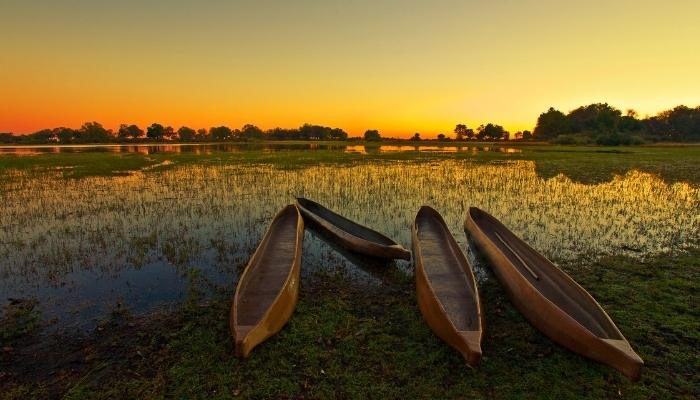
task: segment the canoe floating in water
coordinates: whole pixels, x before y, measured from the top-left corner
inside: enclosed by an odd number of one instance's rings
[[[413,251],[416,268],[416,288],[418,305],[424,319],[437,336],[459,351],[470,366],[475,367],[479,363],[481,356],[481,343],[483,335],[483,324],[481,306],[476,281],[468,261],[438,212],[427,206],[422,206],[417,215],[412,230]]]
[[[530,322],[534,326],[556,342],[577,353],[615,368],[635,382],[640,377],[643,361],[635,352],[611,319],[591,295],[568,275],[516,236],[494,217],[477,208],[470,208],[464,227],[471,235],[475,243],[490,263],[496,276],[500,281],[514,304]]]
[[[298,207],[307,223],[312,224],[328,235],[344,248],[372,257],[391,259],[401,259],[410,260],[411,256],[410,252],[394,241],[382,234],[364,226],[358,224],[336,213],[313,201],[303,198],[297,198]]]
[[[295,205],[288,205],[278,212],[246,267],[238,282],[231,310],[230,324],[235,343],[236,356],[247,357],[253,348],[280,330],[290,318],[298,300],[300,267],[304,232],[303,219]]]

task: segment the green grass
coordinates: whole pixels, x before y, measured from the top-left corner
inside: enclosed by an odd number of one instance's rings
[[[360,286],[338,275],[318,274],[303,281],[300,302],[288,326],[253,351],[249,359],[235,359],[228,325],[229,293],[220,293],[213,301],[203,302],[195,283],[189,301],[171,317],[144,321],[131,317],[105,323],[111,332],[98,340],[90,339],[86,357],[71,366],[72,372],[62,371],[41,379],[19,378],[4,386],[3,397],[8,399],[58,397],[69,399],[160,398],[212,399],[239,398],[513,398],[577,399],[624,398],[696,398],[700,396],[698,354],[699,343],[697,282],[700,278],[700,252],[662,257],[644,262],[621,257],[603,259],[590,265],[576,266],[573,276],[597,298],[646,362],[641,381],[633,384],[613,369],[582,358],[558,346],[531,327],[513,307],[492,275],[480,288],[485,311],[484,358],[479,369],[467,369],[460,355],[438,339],[424,323],[416,306],[413,279],[392,271],[382,287]],[[191,273],[192,281],[197,283],[197,273]]]
[[[700,279],[700,251],[693,250],[686,254],[665,255],[642,262],[623,256],[563,265],[605,308],[646,363],[641,382],[631,383],[616,371],[580,357],[553,343],[530,326],[510,303],[493,275],[480,288],[485,311],[484,359],[477,370],[468,369],[459,355],[436,337],[424,323],[416,305],[413,278],[395,270],[388,271],[384,284],[375,288],[329,273],[320,273],[303,280],[299,305],[287,327],[256,349],[248,360],[235,359],[227,321],[232,287],[206,301],[201,294],[208,286],[194,270],[189,273],[192,284],[189,300],[177,310],[137,316],[118,309],[92,333],[78,336],[42,333],[30,303],[3,310],[0,331],[0,399],[228,398],[514,398],[589,399],[612,398],[700,398],[700,343],[698,283]],[[188,164],[269,164],[286,169],[318,164],[350,165],[371,160],[375,162],[422,162],[455,158],[479,162],[534,160],[538,172],[544,179],[561,173],[580,182],[601,182],[632,169],[658,174],[668,181],[700,184],[700,146],[656,147],[596,147],[529,145],[520,147],[522,153],[479,152],[475,154],[415,152],[354,154],[335,150],[290,150],[267,152],[258,149],[237,153],[216,152],[209,154],[62,153],[31,156],[0,155],[0,179],[10,171],[59,171],[66,178],[120,175],[152,166],[147,173]],[[133,237],[133,246],[146,248],[154,237]],[[182,258],[177,247],[166,252],[173,263]]]
[[[209,154],[179,153],[160,152],[148,155],[133,153],[86,152],[76,153],[42,154],[32,156],[0,155],[0,172],[12,170],[60,170],[64,177],[75,178],[90,176],[102,176],[119,175],[149,167],[156,171],[188,164],[270,164],[282,168],[300,168],[311,165],[324,164],[347,165],[365,161],[383,162],[426,162],[443,159],[462,159],[477,162],[486,162],[516,160],[529,160],[535,162],[538,173],[546,179],[561,173],[576,181],[588,183],[610,180],[614,174],[624,174],[627,170],[635,169],[657,174],[669,181],[685,181],[696,184],[700,182],[700,146],[655,146],[609,147],[537,145],[507,145],[521,150],[521,153],[505,153],[490,151],[450,153],[408,151],[383,153],[371,150],[377,146],[373,144],[367,146],[368,154],[345,153],[340,146],[333,150],[286,149],[278,151],[267,151],[254,146],[244,152],[227,152],[215,151]],[[431,142],[423,144],[431,146],[454,146],[454,143],[443,143]],[[481,143],[476,146],[495,147]]]

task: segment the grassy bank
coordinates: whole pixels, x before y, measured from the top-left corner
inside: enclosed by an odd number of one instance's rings
[[[643,262],[621,257],[607,258],[589,265],[563,266],[599,300],[646,362],[641,381],[633,384],[617,372],[564,350],[533,329],[512,306],[491,274],[481,288],[485,314],[484,360],[477,370],[468,369],[459,355],[433,335],[422,319],[416,306],[413,279],[391,267],[383,274],[382,285],[361,285],[338,274],[319,273],[303,281],[300,302],[289,324],[278,334],[256,349],[248,360],[234,359],[227,318],[232,287],[221,292],[211,300],[202,301],[201,290],[205,284],[192,272],[190,299],[177,311],[135,317],[119,309],[94,332],[82,337],[41,335],[39,328],[3,342],[1,397],[7,399],[48,398],[86,399],[143,398],[357,398],[551,398],[562,399],[599,398],[697,398],[700,394],[698,346],[700,342],[697,283],[700,278],[700,251],[687,254],[667,255]]]

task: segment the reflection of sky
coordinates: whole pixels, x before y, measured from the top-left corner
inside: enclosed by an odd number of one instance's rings
[[[513,147],[495,146],[438,146],[424,145],[418,146],[394,145],[366,146],[362,145],[328,144],[321,145],[313,143],[307,144],[303,143],[289,144],[267,143],[219,143],[213,144],[177,143],[175,144],[100,145],[63,145],[59,146],[47,145],[35,145],[0,146],[0,154],[10,154],[23,156],[52,153],[108,152],[113,153],[138,153],[142,154],[165,153],[175,153],[210,154],[215,151],[230,152],[238,152],[246,150],[261,150],[265,152],[273,152],[281,150],[315,150],[319,149],[343,151],[347,152],[365,154],[372,151],[385,152],[419,151],[426,152],[445,152],[449,153],[462,152],[476,153],[483,151],[491,151],[507,153],[522,153],[521,149]]]
[[[668,184],[654,175],[633,171],[600,184],[578,184],[561,175],[546,180],[537,175],[534,162],[480,164],[452,160],[427,163],[367,163],[350,167],[318,166],[284,171],[268,166],[231,165],[215,166],[190,165],[159,172],[138,172],[128,176],[62,180],[57,172],[13,172],[0,184],[4,197],[0,209],[0,298],[36,296],[51,315],[58,310],[67,321],[84,322],[102,314],[119,301],[140,311],[182,297],[187,289],[187,270],[196,268],[213,283],[232,292],[240,266],[244,265],[276,212],[296,196],[312,198],[357,221],[379,230],[410,249],[410,226],[418,208],[426,203],[441,212],[460,245],[467,246],[462,227],[468,206],[477,206],[496,216],[531,245],[556,261],[569,262],[584,256],[584,263],[597,254],[625,254],[642,257],[697,243],[700,233],[700,189],[685,183]],[[315,270],[349,271],[354,280],[368,275],[355,269],[331,248],[307,234],[302,271],[306,274]],[[410,273],[410,263],[398,263],[399,268]],[[576,271],[573,262],[567,269]]]

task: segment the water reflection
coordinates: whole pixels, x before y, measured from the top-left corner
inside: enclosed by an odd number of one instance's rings
[[[232,291],[241,268],[258,243],[274,214],[297,196],[311,198],[357,221],[384,233],[410,249],[410,226],[418,208],[425,203],[440,211],[458,242],[467,248],[462,226],[468,207],[474,205],[490,212],[533,246],[557,262],[594,257],[600,254],[626,254],[641,257],[697,244],[700,237],[700,189],[687,183],[667,183],[655,175],[633,171],[600,184],[579,184],[561,175],[546,180],[537,175],[534,162],[524,161],[488,164],[448,160],[430,163],[365,163],[349,167],[317,166],[284,171],[270,166],[230,165],[187,165],[164,171],[142,171],[126,176],[61,180],[61,172],[10,171],[0,186],[0,299],[38,297],[47,317],[57,315],[62,322],[80,324],[102,314],[118,301],[140,310],[180,298],[186,293],[188,270],[195,268],[207,279]],[[346,270],[346,259],[312,234],[306,237],[302,270],[306,274],[321,270]],[[396,263],[396,267],[410,274],[410,263]],[[376,278],[368,271],[350,274]],[[348,257],[348,263],[366,264]]]
[[[92,152],[121,153],[136,153],[145,155],[157,153],[171,153],[175,154],[184,153],[203,155],[219,152],[238,152],[254,150],[265,152],[273,152],[291,150],[311,150],[340,151],[363,154],[374,153],[383,153],[411,151],[447,153],[465,152],[472,153],[493,151],[507,153],[521,153],[522,149],[504,146],[442,146],[426,145],[416,146],[394,145],[349,145],[341,143],[335,144],[301,143],[233,143],[199,144],[178,143],[174,144],[98,145],[68,145],[0,146],[0,154],[11,154],[21,156],[29,156],[43,154],[78,153]]]

